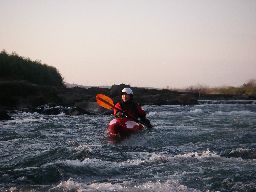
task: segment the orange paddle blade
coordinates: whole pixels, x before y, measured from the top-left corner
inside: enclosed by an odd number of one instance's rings
[[[96,97],[96,101],[98,104],[100,106],[107,109],[113,110],[114,108],[114,103],[112,99],[107,96],[103,94],[97,94]]]

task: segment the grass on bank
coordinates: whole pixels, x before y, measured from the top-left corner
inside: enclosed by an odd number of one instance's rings
[[[198,85],[199,86],[193,86],[186,89],[186,91],[191,92],[203,94],[220,94],[227,95],[242,96],[240,95],[249,96],[256,96],[256,79],[252,79],[250,80],[239,87],[227,86],[210,88],[210,87]]]

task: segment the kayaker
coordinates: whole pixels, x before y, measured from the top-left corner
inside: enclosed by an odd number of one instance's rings
[[[150,122],[146,117],[146,113],[138,103],[136,103],[133,99],[133,92],[131,88],[123,88],[121,92],[121,101],[116,104],[115,107],[121,110],[120,111],[115,109],[114,110],[114,116],[118,118],[127,116],[128,118],[130,117],[131,119],[138,120],[142,122],[142,124],[146,125],[148,128],[152,128],[152,126]]]

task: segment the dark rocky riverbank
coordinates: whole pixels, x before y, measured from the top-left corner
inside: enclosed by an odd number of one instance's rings
[[[8,115],[8,111],[18,110],[48,114],[57,114],[62,112],[69,115],[92,114],[107,114],[112,112],[99,107],[95,101],[96,94],[101,93],[108,95],[116,102],[120,99],[120,90],[127,85],[115,85],[110,88],[91,87],[87,88],[75,87],[71,88],[47,86],[41,86],[24,81],[0,81],[0,99],[1,119],[8,119],[4,114]],[[133,87],[134,92],[135,94],[134,99],[142,105],[193,105],[198,103],[196,96],[193,94],[183,93],[167,90],[150,89]]]
[[[16,110],[31,112],[36,112],[49,115],[63,113],[69,115],[74,115],[89,114],[93,115],[98,114],[109,114],[112,112],[100,107],[99,107],[95,101],[96,94],[100,93],[105,94],[110,97],[116,102],[120,100],[120,93],[122,88],[128,86],[123,84],[119,85],[114,85],[110,88],[91,87],[87,88],[76,87],[70,88],[65,87],[43,86],[30,83],[26,81],[1,81],[0,84],[0,120],[9,119],[11,118],[9,114]],[[243,95],[239,96],[219,94],[212,95],[202,94],[198,94],[194,92],[181,92],[164,89],[155,89],[132,87],[134,91],[134,99],[142,105],[194,105],[198,104],[198,100],[227,100],[252,99],[256,99],[251,97],[247,97]]]

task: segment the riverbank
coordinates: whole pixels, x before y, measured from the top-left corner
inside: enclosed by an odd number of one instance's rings
[[[59,87],[34,84],[26,81],[0,81],[0,109],[1,113],[0,118],[2,120],[11,118],[9,114],[15,111],[36,112],[49,115],[63,113],[67,115],[78,115],[87,114],[91,115],[104,114],[109,114],[112,112],[98,106],[95,100],[96,94],[101,93],[110,96],[115,102],[119,102],[121,89],[130,85],[122,84],[114,85],[109,88],[93,87],[89,87],[85,88],[81,87],[74,87],[70,88],[63,86]],[[208,101],[219,100],[226,101],[230,100],[233,104],[237,100],[256,100],[256,96],[240,94],[231,94],[203,93],[192,91],[180,91],[164,89],[145,88],[133,87],[132,88],[135,94],[134,99],[142,105],[195,105],[199,104],[199,101]]]
[[[43,113],[46,114],[55,114],[61,111],[69,115],[92,114],[104,114],[110,112],[101,108],[96,104],[95,99],[96,94],[101,93],[108,95],[116,102],[120,100],[120,93],[122,88],[128,86],[123,84],[119,85],[114,85],[109,88],[91,87],[87,88],[75,87],[71,88],[51,86],[43,86],[27,82],[28,81],[0,81],[0,107],[1,111],[10,111],[19,110]],[[135,95],[134,99],[142,105],[193,105],[198,104],[197,98],[194,94],[178,92],[177,91],[152,89],[133,87]],[[60,106],[62,107],[55,107]]]

